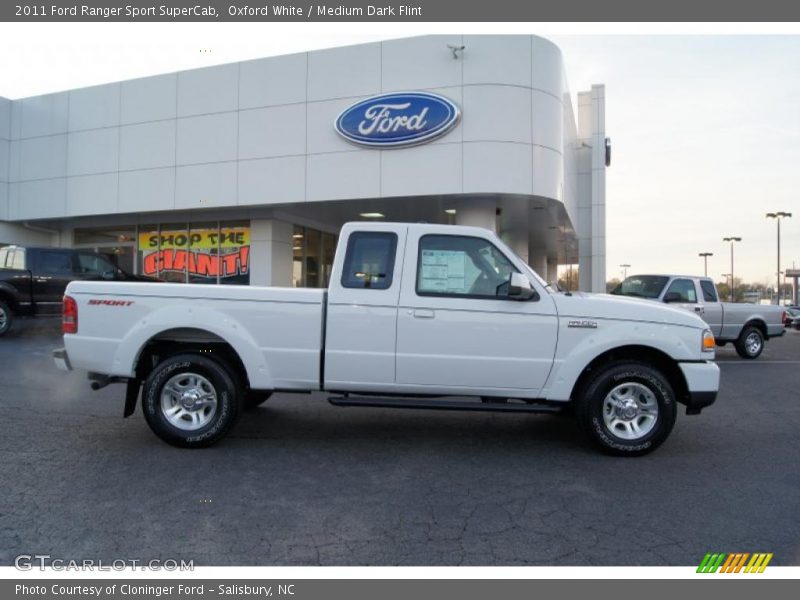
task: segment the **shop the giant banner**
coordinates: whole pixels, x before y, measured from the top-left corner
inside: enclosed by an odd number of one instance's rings
[[[155,277],[171,273],[188,273],[190,277],[199,277],[212,279],[234,277],[247,274],[249,270],[250,242],[250,234],[249,227],[218,228],[168,231],[139,232],[138,247],[142,255],[142,274]]]

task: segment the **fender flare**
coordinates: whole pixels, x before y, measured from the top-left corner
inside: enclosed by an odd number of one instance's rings
[[[220,311],[206,307],[186,307],[169,306],[149,314],[134,325],[118,345],[113,361],[113,370],[128,377],[135,377],[136,366],[147,344],[160,334],[173,329],[188,329],[205,331],[221,339],[233,349],[243,364],[251,385],[260,389],[271,389],[273,380],[270,368],[266,363],[263,353],[246,327],[239,321]]]
[[[678,362],[677,356],[691,357],[691,351],[677,335],[665,335],[666,325],[651,323],[638,323],[628,335],[621,336],[618,328],[611,327],[582,340],[564,355],[557,355],[542,394],[547,400],[562,401],[569,401],[576,384],[587,367],[600,356],[613,350],[628,347],[644,347],[658,352]]]

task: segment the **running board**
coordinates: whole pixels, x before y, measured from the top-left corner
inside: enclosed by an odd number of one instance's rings
[[[452,410],[467,411],[526,413],[559,413],[563,407],[543,404],[530,404],[499,402],[486,403],[479,401],[456,401],[418,398],[372,397],[333,396],[327,399],[332,405],[340,407],[358,406],[363,407]]]

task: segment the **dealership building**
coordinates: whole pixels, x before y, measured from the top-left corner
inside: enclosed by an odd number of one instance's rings
[[[327,286],[338,230],[345,221],[370,220],[466,224],[493,229],[544,278],[555,281],[559,264],[579,266],[579,290],[605,291],[605,172],[611,156],[604,123],[604,88],[600,84],[571,97],[559,48],[538,36],[445,35],[408,38],[234,63],[14,100],[0,99],[0,243],[89,248],[114,255],[122,269],[174,281],[317,287]]]

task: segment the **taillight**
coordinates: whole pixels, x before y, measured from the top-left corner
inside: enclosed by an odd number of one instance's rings
[[[78,329],[78,310],[76,301],[71,297],[65,295],[63,299],[63,307],[62,330],[63,334],[76,334]]]

